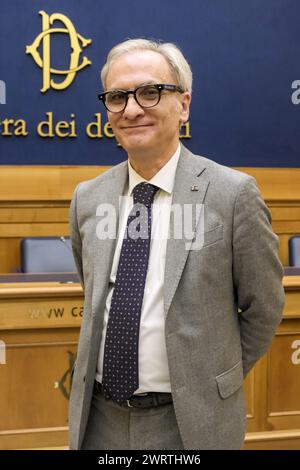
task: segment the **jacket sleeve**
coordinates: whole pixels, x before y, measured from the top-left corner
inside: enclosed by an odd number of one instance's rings
[[[284,290],[282,285],[283,269],[278,257],[278,238],[274,233],[271,226],[271,215],[259,192],[255,180],[251,177],[247,177],[240,186],[235,205],[233,223],[233,274],[236,296],[239,309],[239,316],[244,377],[256,363],[256,362],[267,350],[271,343],[277,327],[281,320],[284,303]]]
[[[79,229],[78,222],[77,208],[78,206],[78,192],[80,184],[76,188],[74,192],[70,207],[69,219],[70,225],[70,234],[72,246],[73,254],[75,262],[79,276],[81,284],[84,290],[83,268],[82,259],[82,242]]]

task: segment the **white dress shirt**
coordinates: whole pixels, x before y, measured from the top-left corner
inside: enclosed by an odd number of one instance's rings
[[[155,195],[152,210],[151,242],[148,268],[141,314],[139,344],[139,388],[134,394],[150,392],[170,392],[170,381],[165,339],[165,327],[163,291],[167,241],[168,237],[172,196],[176,170],[180,153],[180,144],[176,152],[166,164],[148,182],[160,188]],[[104,317],[102,338],[97,367],[96,380],[102,383],[102,376],[104,349],[107,324],[122,244],[129,214],[133,206],[133,200],[132,191],[136,185],[146,180],[136,172],[128,161],[129,178],[128,189],[120,209],[120,216],[119,233],[110,276],[110,287],[106,302]]]

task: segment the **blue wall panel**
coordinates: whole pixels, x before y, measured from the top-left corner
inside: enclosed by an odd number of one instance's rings
[[[102,1],[90,0],[35,0],[0,0],[0,78],[6,85],[6,93],[0,93],[0,121],[0,164],[106,165],[118,163],[125,158],[125,153],[116,144],[115,140],[107,137],[92,139],[85,134],[86,125],[94,119],[95,113],[101,113],[102,124],[107,123],[106,115],[96,95],[101,90],[99,72],[108,51],[115,44],[129,37],[151,37],[174,42],[180,46],[192,66],[194,74],[194,86],[190,126],[191,138],[183,141],[192,150],[229,166],[300,167],[300,83],[292,83],[300,79],[300,2],[296,0],[191,0],[184,2],[177,0]],[[37,66],[31,55],[26,55],[25,50],[42,31],[41,9],[49,14],[60,13],[67,16],[81,35],[93,41],[84,49],[79,60],[85,55],[92,61],[91,65],[78,72],[73,82],[67,89],[60,91],[50,89],[42,94],[42,69]],[[46,118],[46,112],[52,112],[54,121],[71,121],[73,113],[76,126],[77,138],[41,138],[36,131],[38,124]],[[51,51],[51,68],[68,69],[71,49],[68,34],[49,34]],[[27,127],[28,136],[5,135],[4,120],[9,119],[24,119]],[[63,27],[58,21],[51,28]],[[42,42],[38,51],[43,59]]]

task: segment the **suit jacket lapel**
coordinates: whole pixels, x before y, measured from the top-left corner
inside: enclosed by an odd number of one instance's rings
[[[183,215],[188,214],[191,207],[193,207],[192,227],[186,227],[192,232],[196,233],[197,226],[199,221],[200,212],[195,210],[197,204],[200,208],[204,201],[209,183],[205,170],[205,166],[201,157],[195,157],[186,149],[182,145],[182,149],[177,167],[173,192],[172,207],[178,204],[181,209]],[[178,239],[174,238],[174,231],[172,217],[170,224],[170,237],[168,241],[167,246],[164,287],[164,311],[166,316],[177,288],[180,279],[192,244],[192,239],[186,237],[183,229],[182,237]],[[182,219],[182,226],[184,229],[185,216]],[[177,237],[180,230],[176,234]]]
[[[118,234],[119,210],[120,197],[124,195],[124,190],[128,180],[128,171],[127,162],[126,162],[120,166],[112,177],[108,179],[104,179],[103,182],[99,188],[99,203],[107,204],[107,208],[111,207],[115,213],[115,236],[102,239],[97,236],[95,228],[95,237],[93,250],[94,276],[94,281],[92,305],[93,313],[95,314],[99,314],[99,305],[105,302],[109,280],[116,244]],[[101,219],[101,217],[96,217],[96,222],[95,227]],[[102,307],[101,310],[103,316],[104,310]]]

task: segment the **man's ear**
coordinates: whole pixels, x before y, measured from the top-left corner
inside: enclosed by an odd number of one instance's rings
[[[189,118],[189,111],[191,100],[191,95],[189,92],[185,92],[180,96],[182,97],[181,102],[181,113],[180,120],[181,124],[183,124],[187,122]]]

